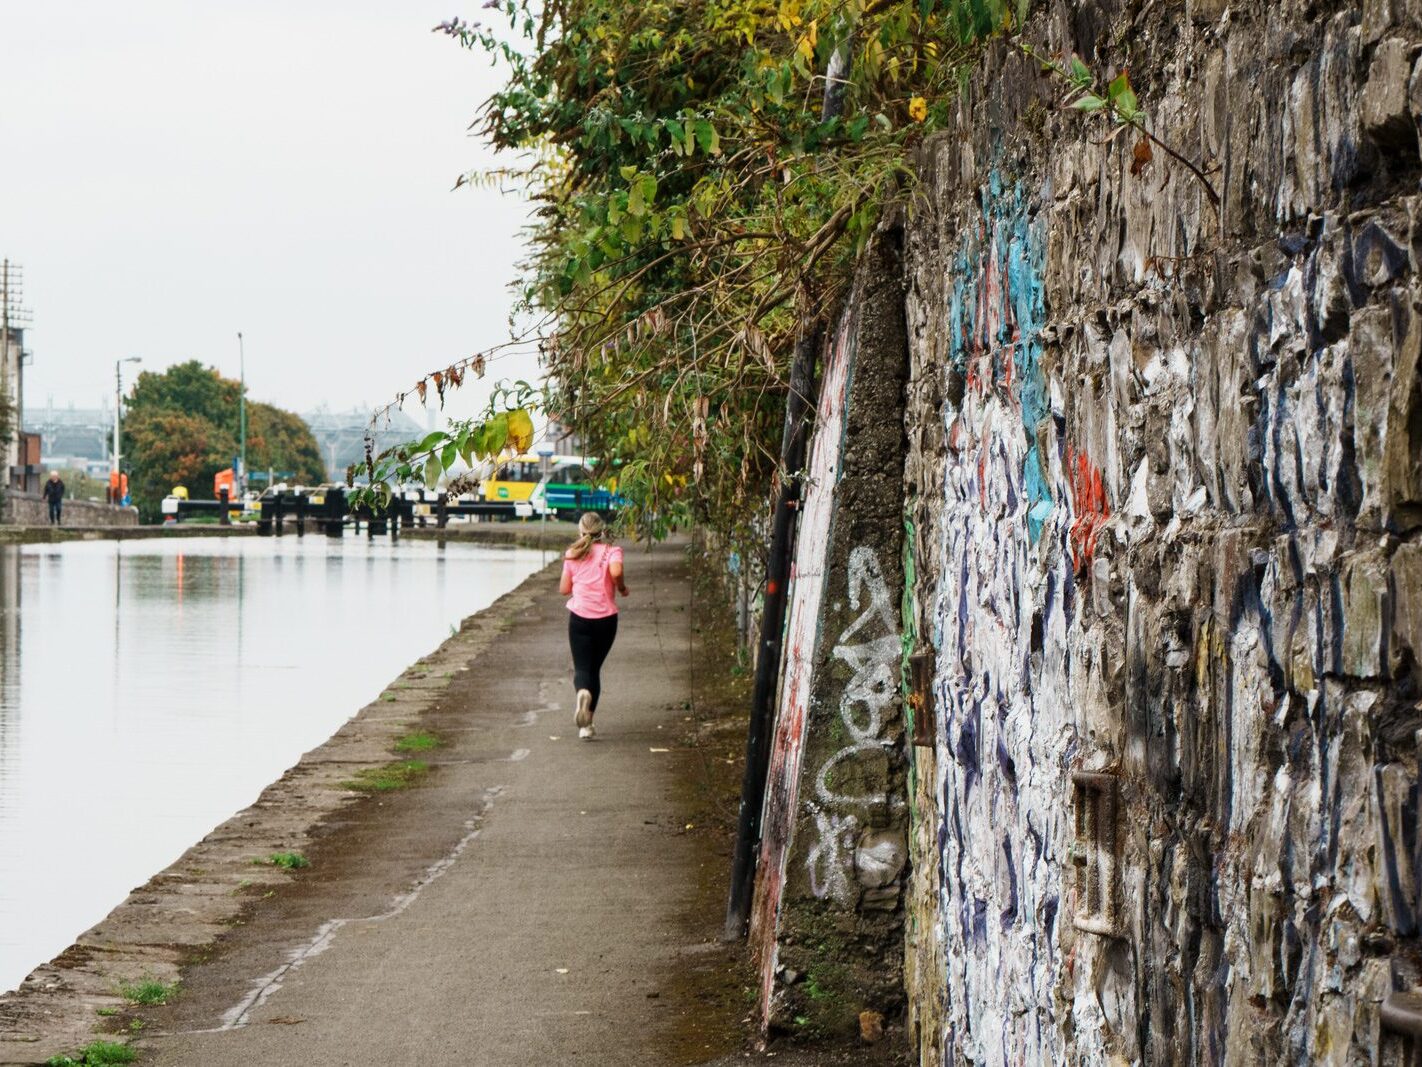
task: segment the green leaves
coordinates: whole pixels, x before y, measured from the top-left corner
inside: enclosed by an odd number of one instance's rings
[[[645,530],[692,510],[725,530],[757,520],[773,469],[796,321],[796,293],[842,294],[858,249],[875,227],[886,196],[903,194],[906,150],[951,115],[970,45],[1018,26],[1026,0],[719,0],[705,5],[655,0],[572,0],[552,6],[509,0],[512,35],[459,26],[460,40],[503,63],[508,80],[482,111],[482,128],[497,147],[537,158],[526,172],[536,205],[520,313],[549,326],[538,339],[549,383],[539,404],[580,435],[586,450],[620,465],[617,477]],[[523,439],[506,406],[469,426],[465,444],[475,457]],[[822,111],[831,58],[844,105],[827,119]],[[410,458],[423,474],[429,451]]]
[[[628,215],[640,218],[647,214],[649,207],[655,200],[658,189],[657,179],[652,174],[640,174],[633,168],[633,176],[628,179],[629,183],[626,207]]]
[[[1140,115],[1137,98],[1130,84],[1128,71],[1124,70],[1108,85],[1108,97],[1113,108],[1121,121],[1125,123],[1135,123]]]
[[[1096,80],[1090,69],[1078,56],[1074,55],[1064,64],[1041,56],[1028,45],[1019,45],[1020,49],[1029,56],[1041,61],[1044,71],[1055,74],[1067,84],[1064,106],[1085,114],[1109,114],[1120,127],[1141,125],[1144,119],[1137,96],[1131,85],[1128,70],[1124,69],[1108,83],[1104,95],[1098,90]]]
[[[480,458],[493,457],[503,450],[508,443],[509,433],[508,417],[506,413],[501,413],[486,421],[482,428],[483,435],[475,451]]]
[[[697,119],[693,125],[696,142],[707,155],[719,155],[721,151],[719,135],[710,122],[704,119]]]
[[[373,458],[365,473],[369,483],[352,493],[352,503],[368,505],[380,512],[387,506],[395,491],[406,483],[417,480],[430,489],[436,488],[459,462],[471,467],[478,461],[493,461],[507,450],[523,453],[532,447],[535,431],[531,411],[525,406],[533,391],[524,382],[513,387],[496,391],[486,418],[452,423],[449,429],[433,431],[417,442],[391,448]],[[521,406],[495,411],[494,406],[516,397]]]

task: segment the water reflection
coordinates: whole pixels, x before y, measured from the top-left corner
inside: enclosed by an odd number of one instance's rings
[[[11,987],[103,916],[130,891],[256,795],[306,751],[322,741],[416,657],[436,646],[459,620],[515,586],[539,565],[539,553],[428,544],[305,538],[82,543],[0,548],[0,991]]]

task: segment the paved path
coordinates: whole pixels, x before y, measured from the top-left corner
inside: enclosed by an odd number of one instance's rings
[[[681,546],[662,546],[650,553],[628,549],[629,598],[605,673],[598,741],[578,742],[573,725],[565,614],[553,567],[536,578],[498,651],[472,661],[425,723],[451,742],[433,754],[428,785],[361,804],[348,824],[331,828],[291,888],[259,906],[217,959],[188,969],[182,997],[152,1022],[173,1032],[145,1037],[145,1063],[222,1067],[226,1065],[629,1064],[702,1062],[732,1051],[735,1025],[708,1022],[686,978],[725,953],[693,932],[689,914],[705,910],[704,847],[682,827],[686,751],[680,747],[688,687],[689,590]]]

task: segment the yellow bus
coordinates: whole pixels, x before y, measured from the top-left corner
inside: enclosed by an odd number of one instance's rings
[[[555,473],[557,482],[580,483],[587,481],[587,475],[581,470],[592,462],[581,456],[560,454],[544,457],[531,453],[523,453],[500,460],[490,476],[480,482],[480,496],[485,502],[529,502],[543,477],[543,460],[547,458],[549,471]]]

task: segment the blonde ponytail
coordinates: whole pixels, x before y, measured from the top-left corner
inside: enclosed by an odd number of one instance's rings
[[[598,513],[590,511],[583,514],[579,521],[580,536],[567,551],[566,558],[573,560],[583,559],[589,552],[593,544],[601,542],[606,529],[604,522]]]

